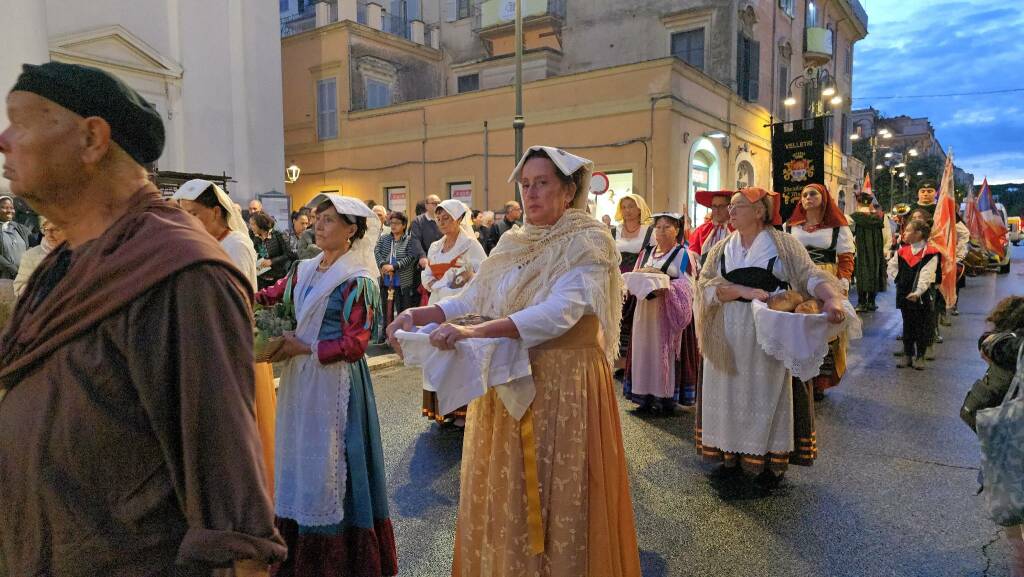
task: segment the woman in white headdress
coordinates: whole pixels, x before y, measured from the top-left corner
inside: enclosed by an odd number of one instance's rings
[[[193,179],[183,184],[172,197],[185,210],[200,220],[205,230],[217,239],[234,264],[250,282],[254,292],[256,289],[256,253],[248,234],[248,228],[237,206],[219,186],[207,180]]]
[[[632,577],[640,575],[637,540],[617,403],[610,367],[617,355],[623,294],[618,252],[608,228],[584,210],[594,163],[559,149],[535,146],[523,157],[512,176],[520,185],[527,223],[504,234],[465,291],[436,305],[404,310],[387,329],[394,345],[394,333],[435,322],[444,323],[430,335],[432,345],[451,350],[462,339],[503,337],[517,340],[529,355],[533,389],[511,384],[514,400],[504,400],[510,391],[494,387],[470,404],[464,441],[453,577],[529,575],[552,576],[566,575]],[[469,327],[446,322],[472,313],[491,319]]]
[[[271,360],[285,363],[280,382],[275,458],[275,504],[279,529],[288,546],[288,557],[275,574],[329,577],[356,575],[397,575],[397,555],[387,499],[384,463],[377,408],[365,354],[377,316],[381,314],[377,264],[373,252],[381,230],[381,222],[362,200],[331,194],[323,194],[314,199],[316,244],[323,251],[311,259],[300,261],[294,274],[257,294],[257,302],[267,305],[280,303],[290,285],[297,323],[295,332],[284,333],[284,341]]]
[[[210,181],[199,179],[193,179],[183,184],[172,197],[185,210],[197,218],[208,233],[217,239],[236,267],[248,280],[253,291],[257,288],[256,252],[249,237],[247,228],[239,208],[219,186]],[[274,384],[273,366],[269,363],[255,363],[254,369],[255,383],[255,409],[263,453],[264,469],[269,491],[273,493],[274,467],[274,439],[276,411],[276,395]]]
[[[471,213],[465,204],[455,199],[449,199],[440,203],[435,212],[435,219],[443,236],[429,247],[427,256],[428,264],[422,272],[422,286],[430,292],[428,304],[433,305],[446,298],[459,295],[487,256],[472,227]],[[422,415],[430,420],[461,427],[465,425],[466,407],[461,407],[448,414],[440,413],[436,392],[424,388],[423,394]]]
[[[449,199],[440,203],[435,212],[435,218],[443,237],[429,246],[427,257],[429,263],[422,273],[422,284],[430,293],[428,304],[434,304],[445,298],[459,294],[487,256],[472,228],[472,223],[468,207],[459,200]]]

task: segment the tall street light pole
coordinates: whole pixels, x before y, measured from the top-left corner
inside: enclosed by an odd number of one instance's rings
[[[515,155],[514,162],[518,163],[522,157],[524,152],[523,133],[525,125],[523,114],[522,81],[523,37],[522,6],[522,0],[515,0],[515,116],[513,122],[515,145]],[[515,188],[516,200],[522,205],[521,192],[517,182]]]

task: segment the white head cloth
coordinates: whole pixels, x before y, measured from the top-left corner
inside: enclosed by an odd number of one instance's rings
[[[248,228],[238,208],[223,189],[211,181],[200,179],[193,179],[184,183],[172,196],[172,200],[185,200],[194,201],[212,185],[219,206],[224,209],[227,215],[227,225],[230,230],[248,234]]]
[[[452,217],[460,227],[463,233],[475,239],[475,234],[473,230],[470,209],[462,202],[455,199],[449,199],[439,203],[438,208],[442,209]]]
[[[314,210],[325,201],[330,201],[339,214],[362,217],[366,219],[367,229],[362,238],[353,241],[350,251],[353,255],[353,263],[366,270],[370,278],[376,280],[377,274],[377,265],[374,250],[382,229],[382,225],[376,214],[361,200],[336,194],[319,194],[306,206]]]
[[[581,179],[581,184],[572,203],[572,208],[586,210],[592,176],[594,169],[594,164],[592,160],[577,156],[555,147],[536,145],[528,149],[508,179],[510,183],[517,180],[529,154],[535,151],[544,151],[561,173],[569,177],[582,168],[584,172]]]

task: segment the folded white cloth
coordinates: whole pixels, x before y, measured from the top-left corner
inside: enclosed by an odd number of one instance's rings
[[[809,380],[819,374],[821,365],[829,349],[828,343],[844,332],[849,340],[862,338],[862,324],[853,307],[847,300],[843,304],[846,313],[844,322],[836,324],[829,323],[825,314],[801,314],[771,310],[765,302],[754,300],[752,304],[752,311],[757,340],[766,354],[782,362],[791,371],[794,376],[802,380]]]
[[[429,343],[429,335],[438,325],[433,324],[420,327],[414,332],[397,331],[395,335],[400,342],[406,366],[418,366],[422,368],[424,389],[437,393],[440,413],[447,414],[483,395],[489,387],[494,387],[510,415],[517,420],[521,419],[532,402],[536,392],[530,365],[529,352],[520,339],[498,338],[478,338],[459,341],[454,350],[437,349]]]
[[[661,274],[642,272],[629,272],[622,275],[628,292],[639,299],[644,299],[652,292],[658,289],[669,288],[671,278],[666,274]]]

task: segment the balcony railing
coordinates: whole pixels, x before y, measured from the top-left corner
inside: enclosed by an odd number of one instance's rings
[[[805,37],[804,56],[805,62],[811,65],[822,65],[831,61],[833,54],[833,32],[831,29],[820,27],[805,28]]]
[[[281,36],[285,37],[309,31],[316,28],[315,5],[307,5],[300,13],[281,19]],[[411,21],[406,15],[389,13],[385,11],[383,15],[383,31],[407,39],[411,39]],[[367,4],[370,0],[357,0],[357,22],[364,25],[368,25]],[[338,21],[338,4],[331,2],[330,7],[330,12],[327,23],[333,23]],[[382,3],[378,0],[378,4]]]
[[[480,4],[478,29],[485,29],[509,23],[514,20],[515,0],[486,0]],[[565,0],[522,0],[522,14],[524,19],[547,14],[561,18],[564,14],[565,6]]]

